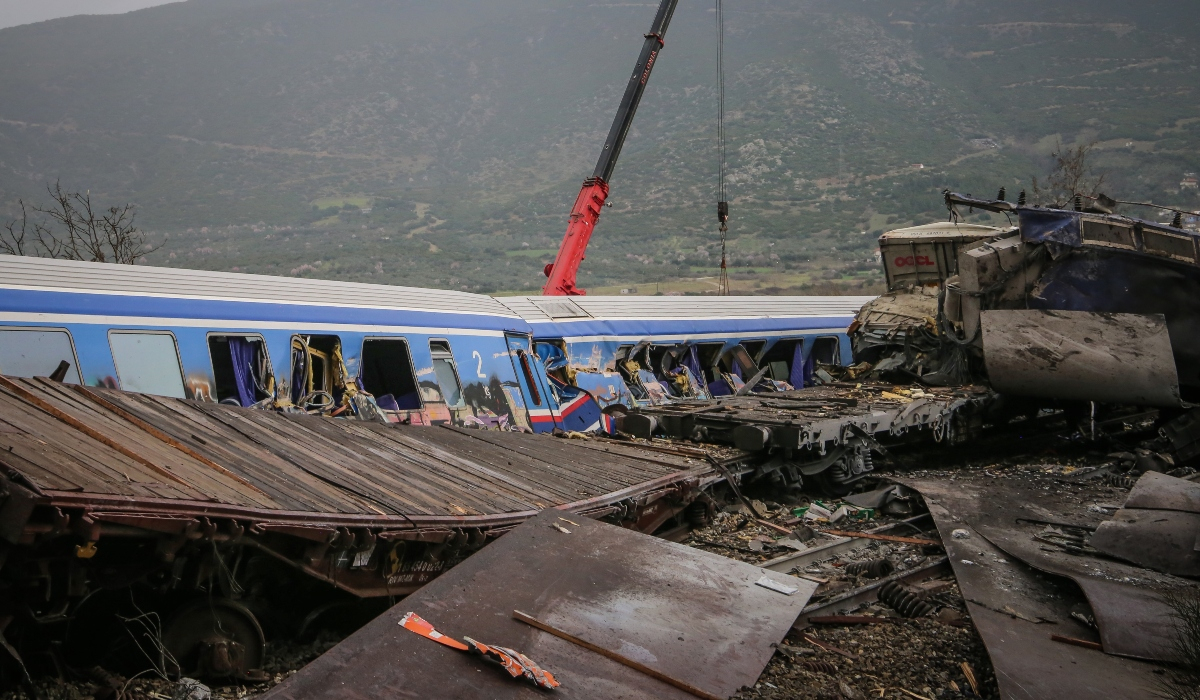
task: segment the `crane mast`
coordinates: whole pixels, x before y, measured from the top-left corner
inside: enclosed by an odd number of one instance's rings
[[[548,279],[543,289],[543,295],[582,295],[586,292],[576,286],[576,277],[579,266],[584,258],[589,240],[608,196],[609,182],[654,65],[663,46],[666,31],[679,0],[662,0],[649,32],[645,34],[645,41],[625,91],[592,176],[585,180],[571,211],[567,229],[554,262],[547,265],[544,271]]]

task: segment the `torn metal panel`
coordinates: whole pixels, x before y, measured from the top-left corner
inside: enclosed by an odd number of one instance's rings
[[[274,700],[289,698],[383,698],[406,697],[505,698],[532,697],[532,691],[468,657],[405,631],[397,622],[412,610],[449,636],[467,635],[516,649],[534,659],[561,682],[556,698],[692,698],[689,694],[604,656],[512,619],[516,609],[590,643],[608,649],[722,698],[754,683],[815,588],[814,583],[583,518],[562,519],[561,513],[547,511],[528,521],[346,639],[264,697]],[[757,584],[764,577],[796,591],[789,594]]]
[[[1104,522],[1102,514],[1081,508],[1079,501],[1068,492],[1048,492],[1037,484],[1022,480],[1001,480],[981,482],[969,476],[954,482],[921,482],[921,496],[944,503],[993,546],[1037,570],[1075,581],[1093,610],[1104,651],[1110,654],[1139,658],[1164,660],[1169,658],[1169,649],[1164,636],[1167,610],[1163,595],[1188,581],[1101,557],[1081,546],[1059,546],[1049,543],[1045,532],[1046,522],[1073,523],[1081,539],[1091,530]],[[1054,526],[1060,532],[1072,531],[1071,526]]]
[[[1138,481],[1130,492],[1123,507],[1109,520],[1100,524],[1091,538],[1091,546],[1108,555],[1159,571],[1180,576],[1200,577],[1200,483],[1153,472],[1146,472]]]
[[[1128,495],[1124,504],[1124,508],[1171,510],[1200,514],[1200,483],[1155,472],[1146,472],[1138,480]]]
[[[1061,399],[1162,406],[1180,406],[1178,378],[1165,318],[1161,314],[1149,315],[1053,310],[990,310],[981,313],[984,355],[991,386],[1002,393]]]
[[[1070,579],[1078,585],[1086,598],[1096,620],[1105,653],[1141,659],[1167,661],[1173,658],[1169,632],[1172,628],[1171,612],[1163,597],[1164,591],[1170,588],[1169,583],[1136,568],[1066,552],[1050,547],[1043,548],[1029,533],[1040,528],[1005,529],[980,525],[980,533],[1003,551],[1037,570]]]
[[[974,624],[987,647],[1003,697],[1026,700],[1071,697],[1151,697],[1155,688],[1154,665],[1052,640],[1051,635],[1101,643],[1105,652],[1134,650],[1139,655],[1156,648],[1161,640],[1161,606],[1146,604],[1146,593],[1159,590],[1143,587],[1142,582],[1169,583],[1171,578],[1095,557],[1079,557],[1087,566],[1076,571],[1058,559],[1041,557],[1043,545],[1021,546],[1044,526],[1017,520],[1076,522],[1090,528],[1101,518],[1094,513],[1079,514],[1079,503],[1070,495],[1047,489],[1035,479],[1007,483],[987,476],[961,475],[954,480],[901,480],[922,494],[937,525]],[[1063,578],[1043,576],[996,543],[1030,558],[1042,571],[1059,571],[1085,586],[1081,592]],[[1076,606],[1090,603],[1096,615],[1099,633],[1072,617]],[[1121,589],[1103,585],[1128,574],[1135,578]]]

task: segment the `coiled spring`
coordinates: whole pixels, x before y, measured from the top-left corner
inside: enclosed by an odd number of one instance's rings
[[[896,581],[890,581],[879,590],[879,600],[884,603],[903,616],[909,618],[926,616],[934,613],[934,608],[916,593]]]
[[[1110,486],[1120,488],[1130,489],[1136,484],[1136,478],[1132,476],[1113,474],[1110,473],[1105,476],[1105,483]]]
[[[845,573],[851,576],[863,576],[870,579],[877,579],[891,574],[895,568],[891,561],[885,558],[848,563],[844,568]]]

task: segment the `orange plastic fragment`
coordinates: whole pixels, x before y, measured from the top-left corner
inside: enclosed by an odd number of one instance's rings
[[[408,612],[402,618],[399,624],[406,629],[441,644],[460,651],[471,651],[499,664],[512,678],[525,678],[540,688],[552,689],[561,685],[550,672],[542,669],[534,662],[526,656],[509,648],[490,646],[474,640],[469,637],[463,637],[468,643],[464,644],[439,632],[428,622],[413,612]]]
[[[469,651],[468,646],[444,635],[439,632],[429,623],[414,612],[409,612],[404,615],[399,624],[403,627],[422,636],[449,647],[462,651]]]

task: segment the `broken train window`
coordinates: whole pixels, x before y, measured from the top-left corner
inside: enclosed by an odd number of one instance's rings
[[[780,339],[765,352],[760,361],[760,366],[768,368],[768,377],[778,382],[786,382],[794,388],[802,388],[804,384],[804,364],[803,339]]]
[[[436,384],[437,394],[436,399],[426,395],[426,400],[443,401],[450,407],[461,407],[465,406],[456,366],[448,341],[442,340],[430,340],[430,347]],[[425,390],[424,383],[421,389]]]
[[[292,369],[290,378],[289,397],[293,404],[306,411],[322,411],[330,409],[339,404],[347,388],[346,373],[343,361],[341,344],[339,336],[293,335],[291,349]]]
[[[759,339],[757,340],[752,340],[742,341],[741,345],[749,355],[751,359],[757,363],[759,360],[763,349],[766,344],[766,340]]]
[[[829,336],[815,338],[810,354],[818,364],[831,365],[840,365],[839,340],[837,337]]]
[[[403,338],[369,338],[364,340],[360,365],[360,379],[363,389],[375,396],[378,406],[386,410],[420,410],[423,404],[407,343]]]
[[[274,378],[265,344],[261,336],[209,334],[208,341],[215,382],[214,393],[220,403],[248,407],[272,397],[274,393]]]

